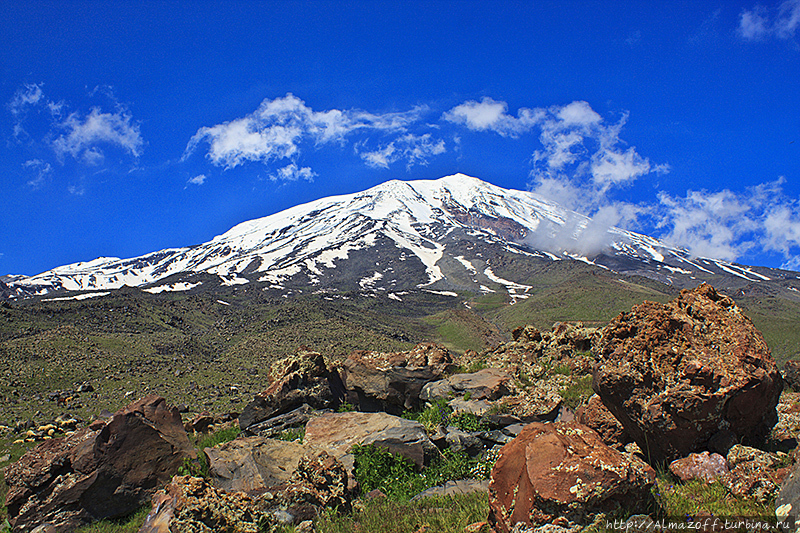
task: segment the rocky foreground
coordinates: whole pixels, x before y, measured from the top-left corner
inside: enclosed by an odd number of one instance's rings
[[[207,413],[187,422],[162,397],[150,395],[105,418],[81,427],[63,420],[25,438],[70,434],[44,440],[4,471],[9,490],[6,501],[13,532],[70,531],[93,520],[127,515],[149,501],[153,507],[141,532],[269,531],[286,522],[313,531],[313,520],[325,507],[347,512],[360,489],[354,475],[353,445],[374,445],[407,457],[422,472],[449,450],[495,462],[490,481],[450,484],[458,490],[489,490],[490,504],[486,527],[502,533],[539,530],[576,531],[610,518],[653,512],[654,469],[666,466],[681,480],[720,481],[730,493],[770,503],[776,496],[779,516],[796,515],[800,476],[794,464],[800,407],[789,394],[779,403],[785,383],[760,333],[732,300],[703,285],[666,304],[644,302],[600,329],[560,323],[547,333],[528,327],[513,331],[513,341],[487,352],[456,357],[440,346],[426,343],[400,353],[355,352],[337,364],[312,351],[302,351],[272,365],[269,387],[252,400],[234,421]],[[184,475],[197,458],[187,433],[211,431],[234,423],[242,429],[237,439],[203,450],[208,466],[207,478]],[[426,405],[447,407],[447,414],[433,426],[398,416]],[[478,424],[469,431],[447,423],[468,412]],[[305,433],[301,442],[276,439],[292,431]]]

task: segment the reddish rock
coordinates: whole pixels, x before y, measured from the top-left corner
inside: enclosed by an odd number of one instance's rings
[[[614,416],[603,403],[598,395],[592,395],[586,403],[581,406],[575,414],[576,421],[589,427],[596,431],[604,442],[609,446],[619,449],[623,449],[625,445],[632,441],[630,437],[622,425]]]
[[[604,403],[630,434],[651,462],[671,461],[707,449],[710,438],[721,429],[729,429],[741,442],[756,442],[764,438],[777,421],[776,407],[783,385],[780,373],[761,334],[730,298],[719,294],[710,286],[704,284],[692,291],[684,290],[677,299],[667,304],[645,302],[618,316],[606,327],[598,344],[599,360],[594,369],[593,387]]]
[[[534,423],[527,425],[517,437],[502,448],[491,474],[489,522],[497,533],[510,533],[518,523],[528,527],[536,527],[550,523],[559,517],[575,524],[588,524],[597,513],[608,513],[623,507],[628,511],[634,511],[645,503],[655,479],[655,472],[643,462],[635,461],[605,445],[594,431],[579,423]]]
[[[301,459],[288,485],[282,488],[278,498],[279,508],[285,508],[292,515],[294,523],[315,519],[325,509],[336,509],[340,512],[348,512],[350,508],[350,493],[348,489],[348,473],[345,466],[333,456],[324,451],[315,451],[308,454]]]
[[[784,364],[782,375],[786,385],[795,391],[800,391],[800,360],[787,360]]]
[[[344,363],[346,388],[356,393],[360,409],[364,411],[374,411],[383,410],[397,414],[403,411],[417,407],[421,389],[428,382],[441,380],[446,372],[453,368],[453,359],[447,349],[432,343],[421,343],[409,351],[389,353],[362,351],[356,351],[350,354]]]
[[[688,481],[694,479],[700,479],[708,483],[710,483],[728,474],[727,460],[724,457],[716,453],[710,453],[706,451],[700,454],[694,453],[684,458],[674,461],[669,464],[669,470],[677,477],[683,481]]]
[[[722,479],[723,483],[732,494],[765,504],[774,498],[781,484],[789,474],[791,469],[783,466],[784,461],[776,454],[737,444],[732,447],[726,457],[731,473]]]
[[[44,523],[52,524],[57,531],[70,531],[91,520],[123,516],[136,510],[175,474],[185,458],[193,457],[195,453],[187,437],[177,409],[168,407],[163,398],[152,394],[120,410],[105,424],[82,429],[68,437],[49,440],[26,453],[20,460],[5,470],[5,478],[9,487],[6,502],[14,532],[27,532]]]

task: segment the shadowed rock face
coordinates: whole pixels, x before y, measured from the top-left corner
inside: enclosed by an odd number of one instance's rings
[[[557,519],[579,524],[588,524],[597,513],[613,511],[621,506],[633,511],[645,501],[655,480],[655,472],[645,463],[630,458],[606,446],[594,431],[577,423],[536,423],[528,424],[517,437],[503,447],[491,475],[489,522],[497,533],[510,533],[518,523],[534,527],[550,523]]]
[[[443,347],[430,343],[421,343],[409,351],[389,353],[384,353],[365,351],[356,351],[349,355],[344,364],[346,372],[346,388],[356,393],[359,408],[364,411],[383,411],[399,414],[404,410],[412,409],[418,406],[421,389],[428,382],[441,380],[446,372],[454,366],[449,352]]]
[[[270,372],[270,386],[263,392],[257,395],[244,409],[239,417],[240,428],[245,431],[263,421],[286,413],[298,408],[305,404],[317,409],[338,407],[344,397],[344,388],[337,372],[328,369],[321,354],[303,350],[294,355],[276,362]]]
[[[667,304],[645,302],[613,319],[605,330],[598,344],[599,360],[594,369],[593,388],[652,462],[670,461],[707,448],[709,440],[720,430],[730,430],[741,442],[755,442],[764,438],[777,421],[776,407],[783,385],[778,368],[761,334],[730,298],[719,294],[710,286],[704,284],[692,291],[682,291],[680,297]]]
[[[195,455],[184,429],[177,409],[168,407],[165,399],[152,394],[120,410],[107,423],[97,422],[68,437],[47,441],[27,453],[16,463],[6,469],[5,476],[9,489],[6,501],[14,531],[30,531],[40,524],[49,523],[58,531],[70,531],[89,520],[122,516],[133,512],[143,504],[176,473],[184,459]]]

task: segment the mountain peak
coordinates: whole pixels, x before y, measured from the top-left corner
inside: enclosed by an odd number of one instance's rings
[[[450,294],[503,290],[513,300],[524,297],[526,273],[517,271],[500,277],[493,269],[511,257],[522,258],[529,264],[576,259],[625,274],[637,274],[680,285],[696,284],[704,277],[723,275],[747,282],[769,281],[771,269],[755,269],[719,261],[691,258],[685,250],[673,248],[652,238],[612,227],[594,227],[589,219],[529,192],[505,189],[461,173],[432,180],[404,181],[394,179],[357,193],[322,198],[265,217],[243,222],[202,245],[163,250],[132,259],[104,258],[62,266],[35,276],[10,278],[4,292],[18,298],[64,291],[107,291],[128,285],[153,292],[190,290],[216,279],[219,286],[252,284],[287,295],[308,290],[365,290],[396,294],[404,290],[437,290]]]

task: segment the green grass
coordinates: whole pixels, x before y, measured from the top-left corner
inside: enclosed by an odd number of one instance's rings
[[[464,452],[455,452],[445,448],[442,458],[418,472],[415,465],[406,457],[390,453],[383,448],[374,445],[354,446],[352,453],[355,457],[354,477],[358,482],[363,495],[377,489],[384,493],[391,500],[404,501],[429,488],[441,485],[448,481],[471,478],[486,478],[491,469],[491,461],[472,459]]]
[[[593,395],[592,384],[592,376],[590,375],[580,377],[576,382],[575,382],[560,393],[563,399],[563,403],[572,410],[574,410],[589,399]]]
[[[719,517],[774,517],[774,502],[760,503],[751,498],[733,496],[720,482],[707,483],[697,479],[684,483],[676,481],[669,472],[660,472],[653,492],[661,514],[666,517],[681,517],[703,515],[711,515]]]
[[[101,520],[79,528],[74,531],[77,533],[134,533],[138,532],[151,509],[151,505],[146,505],[131,515],[123,518],[110,520]]]
[[[201,437],[196,441],[197,457],[195,460],[185,459],[183,465],[179,470],[179,475],[189,475],[207,478],[209,475],[209,466],[208,459],[204,452],[204,448],[212,448],[220,444],[234,440],[239,434],[241,430],[238,426],[232,426]]]
[[[425,531],[431,533],[463,533],[466,527],[477,522],[485,521],[488,515],[488,494],[475,492],[470,494],[448,497],[431,497],[412,502],[401,502],[384,499],[375,499],[363,502],[350,514],[341,516],[329,513],[318,518],[315,522],[315,530],[320,533],[416,533]],[[485,533],[489,528],[483,528],[480,533]]]

